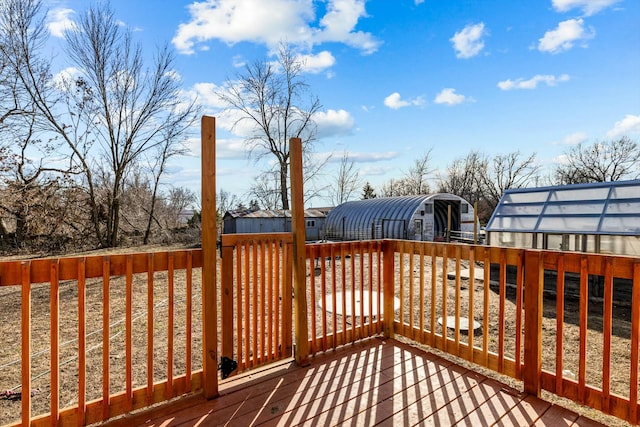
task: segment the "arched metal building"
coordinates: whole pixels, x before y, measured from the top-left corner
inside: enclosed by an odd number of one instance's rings
[[[329,240],[358,240],[387,238],[430,241],[437,240],[445,235],[448,222],[448,207],[451,206],[451,229],[452,233],[460,232],[468,234],[473,238],[474,226],[474,208],[464,199],[456,195],[445,193],[429,195],[389,197],[346,202],[334,208],[327,216],[325,223],[325,238]]]

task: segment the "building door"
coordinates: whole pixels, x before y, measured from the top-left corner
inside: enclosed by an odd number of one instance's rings
[[[414,222],[414,240],[418,241],[422,241],[423,239],[423,220],[421,219],[416,219]]]

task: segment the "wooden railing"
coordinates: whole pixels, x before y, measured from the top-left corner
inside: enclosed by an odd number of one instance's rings
[[[200,368],[202,355],[193,351],[201,340],[201,331],[193,329],[193,318],[201,315],[199,287],[202,259],[200,250],[0,262],[0,288],[3,305],[4,348],[0,353],[0,368],[7,368],[20,359],[21,368],[19,376],[3,373],[2,378],[6,397],[16,397],[15,401],[2,401],[0,424],[13,423],[24,425],[91,424],[201,388],[202,377]],[[10,405],[21,405],[20,420],[10,418]],[[16,331],[14,337],[7,330]]]
[[[537,394],[543,389],[637,424],[638,420],[638,375],[640,328],[640,258],[439,243],[384,240],[306,245],[309,352],[315,354],[377,334],[404,336],[522,381],[526,392]],[[22,414],[20,420],[2,418],[0,424],[11,422],[24,425],[89,424],[203,388],[202,349],[200,283],[201,250],[3,262],[0,271],[4,321],[22,333],[5,337],[0,356],[0,369],[20,359],[22,374],[5,380],[22,390]],[[292,336],[291,287],[291,234],[223,237],[220,283],[220,354],[238,361],[239,372],[291,355]]]
[[[310,352],[314,354],[321,351],[326,351],[357,340],[382,333],[383,290],[382,285],[382,241],[331,243],[306,245],[307,267],[307,299],[309,306],[308,315]]]
[[[402,335],[523,381],[524,390],[537,395],[543,389],[634,423],[638,423],[638,374],[640,327],[640,258],[464,245],[400,241],[384,241],[383,268],[386,274],[392,270],[394,293],[402,301],[395,313],[392,327],[385,318],[385,335]],[[464,328],[467,319],[471,327]]]
[[[292,233],[274,233],[272,234],[231,234],[222,236],[221,289],[221,356],[237,362],[234,374],[292,356],[292,277],[290,273],[292,268]]]

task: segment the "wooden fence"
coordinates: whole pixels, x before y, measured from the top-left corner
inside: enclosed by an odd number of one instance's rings
[[[306,245],[306,288],[309,352],[315,354],[374,335],[403,336],[523,381],[525,391],[536,394],[546,390],[637,424],[638,420],[638,375],[640,328],[640,258],[439,243],[387,240]],[[188,392],[201,390],[206,379],[200,368],[203,331],[198,330],[204,290],[198,289],[203,258],[200,250],[188,251],[0,262],[0,290],[19,289],[17,313],[4,322],[14,322],[18,337],[6,336],[6,349],[19,348],[23,374],[14,380],[29,392],[35,383],[34,371],[48,370],[51,397],[22,393],[22,419],[9,421],[26,425],[90,424]],[[220,354],[237,360],[242,371],[291,355],[292,336],[291,307],[292,237],[288,234],[223,238],[220,290]],[[101,353],[88,359],[89,338],[96,330]],[[615,295],[622,288],[628,288],[633,300],[621,305]],[[63,344],[73,340],[60,335],[72,323],[75,343],[69,351]],[[72,389],[76,396],[71,405],[61,405],[61,392]],[[32,416],[32,403],[39,399],[48,399],[42,410]],[[88,394],[88,381],[100,380],[97,395]],[[32,348],[45,334],[48,348],[43,351]],[[76,359],[70,373],[60,367],[69,357]],[[45,319],[45,331],[34,327],[35,318]],[[40,366],[43,352],[51,354],[45,367]],[[5,364],[4,353],[0,351],[0,366]],[[570,286],[578,290],[576,295],[566,291]],[[43,300],[48,309],[40,313]],[[116,317],[125,320],[116,327]]]
[[[82,425],[94,423],[200,389],[202,380],[201,370],[194,369],[193,362],[202,356],[193,354],[194,342],[200,342],[200,333],[192,329],[194,313],[200,313],[200,305],[194,306],[193,301],[200,298],[194,295],[194,271],[202,266],[201,250],[182,251],[0,262],[0,286],[6,291],[13,287],[20,288],[20,306],[14,314],[10,308],[4,308],[4,316],[5,327],[11,325],[20,335],[21,378],[17,379],[20,391],[14,392],[21,400],[21,417],[19,421],[6,419],[1,424],[14,421],[18,425]],[[31,373],[38,369],[50,374],[43,380],[44,390],[32,389],[36,384]],[[76,396],[63,396],[73,404],[62,409],[60,404],[62,391],[74,390]],[[40,400],[38,413],[32,416],[32,402]],[[34,353],[34,344],[49,346]],[[48,312],[43,312],[43,301],[48,300]],[[40,329],[43,321],[48,323],[48,328]],[[61,343],[61,331],[65,334],[65,341]],[[91,338],[95,341],[90,348],[88,342]],[[8,352],[8,357],[18,356]],[[38,310],[38,317],[31,311]],[[10,298],[4,294],[5,302]]]

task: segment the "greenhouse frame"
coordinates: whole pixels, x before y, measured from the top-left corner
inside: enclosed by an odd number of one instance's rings
[[[488,244],[498,246],[586,252],[623,255],[640,256],[640,180],[624,181],[506,190],[486,227],[487,240]]]

